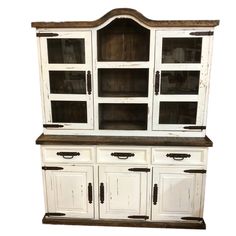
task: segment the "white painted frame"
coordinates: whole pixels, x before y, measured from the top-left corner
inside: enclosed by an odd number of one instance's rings
[[[53,124],[52,117],[51,105],[51,101],[81,101],[86,102],[87,108],[87,123],[66,123],[54,122],[57,124],[61,124],[64,126],[60,128],[60,130],[81,129],[93,129],[93,97],[92,93],[89,95],[86,87],[86,94],[50,94],[49,72],[50,70],[59,71],[84,71],[86,74],[89,70],[93,77],[92,62],[91,31],[79,31],[75,32],[61,31],[57,31],[58,36],[48,37],[40,37],[38,42],[39,44],[41,59],[41,78],[43,91],[44,111],[44,123],[49,124]],[[47,38],[81,38],[85,40],[85,64],[56,64],[48,63],[47,42]],[[93,80],[91,80],[92,91],[93,91]],[[87,86],[87,78],[86,80],[86,84]],[[50,32],[49,30],[45,33]],[[44,33],[46,31],[41,31]]]
[[[164,30],[156,30],[156,43],[155,66],[155,71],[160,71],[160,80],[159,87],[161,84],[161,71],[173,71],[171,70],[180,71],[186,71],[195,70],[200,71],[199,86],[199,93],[196,95],[163,95],[159,93],[158,95],[153,94],[153,130],[169,131],[186,131],[183,126],[202,126],[206,125],[205,121],[206,113],[205,106],[207,99],[207,95],[209,79],[208,73],[209,67],[209,58],[211,55],[211,44],[210,46],[212,36],[194,36],[189,34],[192,32],[196,32],[200,29],[195,29],[181,30],[175,29],[170,31]],[[202,38],[202,44],[201,63],[162,63],[162,42],[163,38],[197,38],[195,37]],[[159,115],[160,103],[165,101],[182,101],[197,102],[197,107],[196,124],[159,124]],[[204,29],[205,32],[209,29]],[[160,86],[158,90],[160,91]]]

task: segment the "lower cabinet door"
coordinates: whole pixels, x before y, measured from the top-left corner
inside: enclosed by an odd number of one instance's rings
[[[94,210],[93,177],[93,168],[86,166],[60,166],[58,169],[53,167],[48,167],[45,171],[46,192],[47,198],[48,211],[48,215],[55,216],[71,217],[92,218],[94,217]]]
[[[194,219],[193,217],[201,217],[202,213],[202,208],[201,203],[203,191],[204,174],[200,173],[193,173],[197,168],[177,167],[172,168],[164,167],[154,167],[153,170],[153,188],[152,195],[153,193],[152,212],[152,220],[156,221],[175,220],[183,220],[182,216],[183,217],[188,217],[188,220]]]
[[[146,168],[141,168],[135,169],[131,167],[127,167],[99,166],[99,179],[100,211],[100,218],[121,219],[147,219],[147,202],[147,185],[149,172],[144,172]]]

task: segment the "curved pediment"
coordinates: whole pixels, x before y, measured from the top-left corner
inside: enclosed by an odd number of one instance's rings
[[[219,25],[219,20],[182,20],[160,21],[148,19],[139,12],[133,9],[127,8],[119,8],[111,10],[102,17],[94,21],[78,21],[56,22],[32,22],[32,27],[39,28],[93,28],[98,27],[103,24],[111,18],[121,16],[129,16],[149,27],[214,27],[218,25]]]

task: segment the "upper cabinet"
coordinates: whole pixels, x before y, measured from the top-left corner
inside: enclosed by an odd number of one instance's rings
[[[129,9],[115,9],[96,21],[86,22],[35,22],[31,24],[37,28],[37,33],[40,52],[42,99],[44,118],[44,133],[49,134],[78,134],[101,135],[180,136],[204,136],[205,132],[210,69],[213,32],[214,28],[220,22],[216,21],[154,21],[146,18],[135,10]]]

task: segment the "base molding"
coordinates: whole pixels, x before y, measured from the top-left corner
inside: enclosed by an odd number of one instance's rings
[[[204,221],[196,222],[155,222],[140,220],[100,220],[84,219],[76,218],[54,217],[48,217],[45,215],[42,220],[42,223],[47,224],[53,224],[72,225],[76,225],[97,226],[103,226],[124,227],[138,227],[159,228],[164,228],[195,229],[206,229],[206,225]]]

